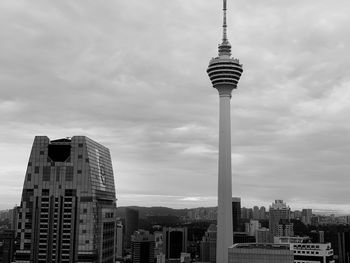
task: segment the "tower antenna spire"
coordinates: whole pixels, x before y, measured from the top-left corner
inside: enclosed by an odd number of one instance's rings
[[[223,0],[223,42],[226,42],[227,40],[227,25],[226,18],[227,4],[227,0]]]

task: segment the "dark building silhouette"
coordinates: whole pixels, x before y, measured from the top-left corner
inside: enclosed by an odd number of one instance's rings
[[[164,229],[163,227],[163,238],[165,242],[165,245],[163,245],[163,249],[165,249],[164,255],[167,260],[170,259],[180,259],[182,251],[183,252],[187,252],[187,235],[188,231],[186,227],[182,228],[176,228],[168,227],[170,228],[165,227]]]
[[[4,230],[0,230],[0,263],[9,263],[13,262],[15,247],[15,230],[14,230],[2,229]]]
[[[126,208],[125,215],[125,248],[130,248],[131,244],[131,237],[136,230],[138,230],[139,226],[139,211],[134,209],[128,208]]]
[[[241,231],[241,199],[238,197],[233,197],[232,200],[232,215],[233,231]]]
[[[132,263],[154,263],[155,255],[155,241],[154,236],[149,233],[148,231],[142,230],[137,230],[139,231],[135,231],[131,238],[131,249]]]
[[[338,257],[339,263],[350,263],[350,232],[339,232],[338,235]]]
[[[51,141],[45,136],[37,136],[34,141],[29,160],[23,188],[21,204],[19,209],[18,220],[16,262],[42,263],[47,262],[106,262],[115,263],[116,202],[114,180],[110,154],[108,149],[100,144],[84,136],[79,136]]]

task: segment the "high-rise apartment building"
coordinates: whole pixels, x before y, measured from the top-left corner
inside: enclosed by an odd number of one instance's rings
[[[155,254],[154,256],[155,248],[155,241],[154,236],[149,233],[148,231],[142,230],[137,230],[139,231],[135,231],[131,238],[131,255],[132,263],[154,263],[155,259]]]
[[[274,202],[270,207],[269,212],[269,227],[272,237],[274,236],[278,236],[283,235],[283,230],[288,229],[289,233],[291,232],[290,225],[286,224],[288,223],[286,222],[290,220],[290,208],[282,201],[284,200],[275,200],[275,204]],[[281,223],[281,220],[283,220],[283,223]]]
[[[37,136],[34,141],[29,160],[24,182],[21,203],[18,215],[18,221],[16,262],[40,263],[53,262],[65,262],[69,263],[86,262],[115,262],[115,252],[116,222],[115,218],[116,202],[114,179],[110,154],[109,150],[102,145],[84,136],[79,136],[51,141],[47,136]]]
[[[232,215],[233,231],[241,231],[241,198],[239,197],[233,197],[232,200]]]

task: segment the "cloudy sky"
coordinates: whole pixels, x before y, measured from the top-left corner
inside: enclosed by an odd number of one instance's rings
[[[52,139],[77,135],[85,135],[107,146],[111,150],[119,205],[167,206],[177,208],[216,205],[217,185],[218,101],[217,91],[212,88],[205,71],[210,58],[216,55],[221,36],[221,0],[83,0],[45,1],[5,0],[0,2],[0,210],[19,203],[27,163],[34,135],[46,135]],[[350,73],[350,15],[350,2],[346,0],[329,1],[323,0],[294,1],[280,0],[228,0],[228,35],[234,54],[244,66],[244,73],[231,101],[232,127],[233,195],[242,197],[242,206],[268,205],[275,199],[283,199],[294,209],[307,208],[350,213]]]

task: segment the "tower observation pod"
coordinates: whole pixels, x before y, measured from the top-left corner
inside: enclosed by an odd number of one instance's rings
[[[218,48],[218,56],[210,60],[207,72],[214,88],[218,90],[220,101],[219,136],[219,154],[218,177],[218,207],[217,230],[217,240],[216,263],[228,263],[228,249],[233,243],[232,214],[232,181],[231,158],[231,131],[230,108],[230,102],[232,90],[237,88],[238,82],[243,71],[242,66],[237,59],[231,57],[231,46],[227,38],[226,9],[227,11],[227,0],[223,0],[223,37],[222,42]]]

